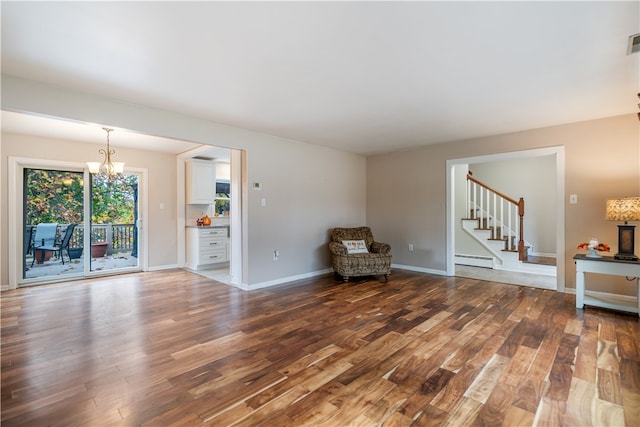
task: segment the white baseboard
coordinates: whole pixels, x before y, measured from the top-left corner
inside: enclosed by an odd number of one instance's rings
[[[150,267],[148,267],[147,271],[158,271],[171,269],[175,269],[180,268],[178,264],[173,264],[169,265],[165,265]]]
[[[290,276],[259,283],[253,284],[241,284],[237,285],[238,288],[249,291],[253,290],[260,289],[296,281],[323,275],[333,272],[333,268],[330,268],[321,270],[302,274],[298,275]]]
[[[333,268],[329,268],[317,271],[273,280],[249,285],[245,284],[239,285],[233,285],[239,288],[248,291],[270,287],[291,282],[328,274],[333,272]],[[393,268],[438,275],[446,276],[446,271],[398,264],[392,264],[391,267]]]
[[[629,304],[634,305],[637,301],[636,297],[634,296],[615,294],[607,292],[595,291],[586,290],[585,294],[596,298],[601,299],[611,300],[625,302]],[[577,294],[575,288],[565,288],[564,293],[569,294]]]
[[[495,269],[498,270],[509,271],[517,273],[522,273],[535,274],[553,277],[556,277],[557,271],[556,266],[552,266],[536,264],[519,263],[515,266],[504,265],[502,266],[496,266]]]
[[[462,265],[479,267],[490,268],[494,268],[494,261],[493,257],[472,255],[460,254],[455,255],[454,263],[458,265]]]
[[[440,270],[431,269],[422,267],[411,266],[398,264],[392,264],[390,267],[399,269],[412,271],[424,273],[439,275],[443,276],[447,276],[447,275],[446,271]]]

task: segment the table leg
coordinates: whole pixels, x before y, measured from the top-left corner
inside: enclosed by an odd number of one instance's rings
[[[585,273],[577,270],[576,275],[576,308],[583,308],[584,304],[585,288]]]

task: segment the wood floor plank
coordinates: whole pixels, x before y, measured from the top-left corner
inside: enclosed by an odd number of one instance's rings
[[[640,415],[640,323],[637,316],[592,308],[576,310],[574,296],[552,291],[491,282],[396,270],[387,283],[378,277],[356,279],[344,285],[330,274],[246,293],[186,271],[177,269],[39,286],[3,292],[0,296],[1,422],[3,426],[63,425],[84,426],[108,425],[175,426],[219,425],[236,426],[290,426],[555,425],[636,425]]]
[[[621,406],[623,404],[622,399],[621,387],[619,378],[619,374],[603,369],[598,369],[597,380],[597,384],[598,398]]]
[[[574,377],[572,381],[563,419],[563,425],[572,426],[590,426],[594,425],[595,413],[595,409],[596,389],[593,383]]]
[[[501,384],[499,383],[494,386],[488,399],[481,407],[473,424],[486,426],[502,424],[507,417],[507,415],[512,407],[512,402],[515,396],[515,387],[505,384]],[[531,414],[531,419],[533,419],[533,414]]]
[[[496,353],[489,361],[476,377],[471,385],[468,387],[463,396],[471,398],[483,404],[485,403],[500,378],[503,371],[509,363],[510,359]]]
[[[574,377],[576,377],[592,383],[596,383],[597,361],[597,354],[598,342],[597,331],[587,329],[583,329],[576,358]]]

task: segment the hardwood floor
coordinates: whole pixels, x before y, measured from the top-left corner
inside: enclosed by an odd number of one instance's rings
[[[341,426],[503,425],[512,426],[545,425],[561,426],[616,425],[636,426],[640,417],[640,322],[636,315],[594,309],[576,310],[574,296],[544,290],[456,277],[452,278],[395,270],[387,284],[375,277],[342,284],[328,276],[248,293],[182,270],[172,270],[66,283],[3,292],[1,296],[2,355],[1,416],[3,426],[103,426],[282,425]]]

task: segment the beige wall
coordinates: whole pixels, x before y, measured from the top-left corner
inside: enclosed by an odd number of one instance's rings
[[[247,183],[258,181],[264,186],[262,191],[248,190],[245,211],[245,251],[246,275],[243,282],[250,288],[277,283],[330,269],[330,262],[327,247],[329,230],[336,226],[360,225],[366,222],[365,200],[366,160],[362,156],[223,125],[173,112],[124,103],[114,100],[66,90],[18,78],[2,76],[2,108],[115,127],[152,135],[247,151]],[[2,224],[2,285],[6,284],[6,207],[0,214]],[[163,253],[161,259],[171,264],[177,262],[169,252],[176,249],[150,246],[150,252],[159,251]],[[0,185],[2,189],[2,200],[6,198],[6,174],[3,169]],[[83,151],[82,158],[95,158],[96,146]],[[151,234],[166,232],[163,226],[149,230]],[[159,192],[173,191],[174,185],[162,186]],[[273,250],[280,250],[279,261],[273,261]],[[260,200],[266,198],[267,205],[262,208]],[[138,163],[143,168],[145,164],[143,159]],[[52,152],[58,151],[57,147],[51,147]],[[3,167],[5,153],[2,149]]]
[[[604,220],[605,202],[607,198],[640,195],[640,124],[634,113],[622,116],[438,145],[428,146],[408,151],[369,157],[367,161],[367,222],[373,227],[378,237],[392,244],[394,263],[441,271],[446,271],[446,160],[456,159],[510,152],[543,147],[565,146],[565,251],[563,255],[566,265],[565,286],[575,288],[575,266],[572,259],[578,243],[586,241],[592,236],[611,245],[613,254],[617,249],[617,224]],[[589,286],[595,290],[635,295],[635,290],[625,280],[606,277],[591,279]],[[579,204],[573,205],[568,204],[568,194],[578,194]],[[412,241],[416,250],[409,252],[406,246]],[[636,230],[636,242],[640,240]]]

